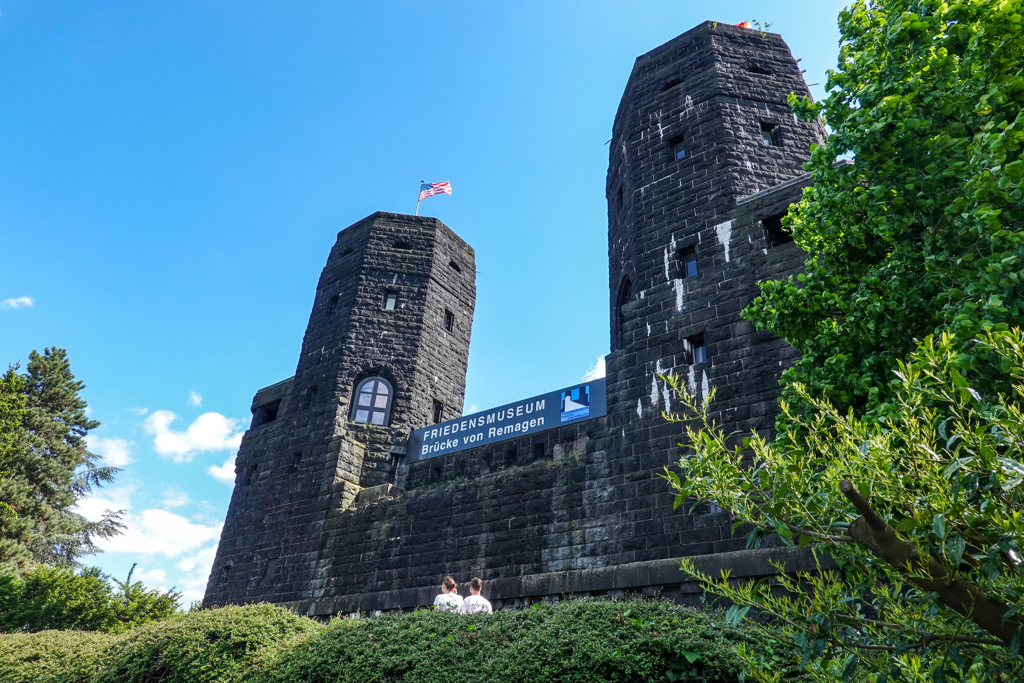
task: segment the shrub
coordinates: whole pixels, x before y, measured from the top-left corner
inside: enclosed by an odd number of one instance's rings
[[[136,628],[123,635],[105,658],[102,669],[94,677],[87,680],[97,683],[137,683],[157,681],[164,683],[194,683],[250,680],[253,657],[263,649],[274,646],[295,634],[312,632],[320,628],[317,623],[284,609],[265,604],[257,604],[191,612]]]
[[[381,616],[371,619],[335,620],[328,627],[309,636],[286,643],[263,658],[258,679],[263,682],[399,680],[422,683],[449,683],[479,681],[530,682],[676,680],[695,675],[708,680],[738,681],[741,665],[735,649],[742,645],[777,670],[794,669],[796,662],[785,649],[775,649],[748,627],[727,627],[721,614],[696,611],[664,601],[644,600],[623,601],[568,600],[517,611],[508,610],[472,617],[432,612]]]
[[[58,683],[94,681],[108,647],[117,643],[121,637],[99,632],[65,631],[46,631],[39,633],[29,633],[9,635],[0,635],[0,683]]]
[[[94,631],[122,632],[131,627],[169,616],[177,611],[180,592],[165,593],[144,587],[142,583],[130,581],[135,565],[124,582],[115,580],[117,591],[113,591],[105,575],[97,568],[76,569],[70,566],[37,565],[21,575],[10,573],[0,575],[0,632],[35,632],[54,629],[68,629]]]
[[[780,673],[795,673],[795,651],[774,645],[748,625],[728,626],[720,613],[698,611],[657,600],[568,600],[526,609],[471,617],[427,611],[360,619],[336,619],[328,626],[267,604],[229,607],[181,614],[118,635],[61,631],[0,636],[0,683],[29,681],[91,683],[200,683],[248,681],[259,683],[314,683],[360,681],[407,681],[417,683],[454,683],[486,681],[542,683],[546,681],[587,682],[695,680],[729,682],[741,679],[740,648],[753,655],[762,665]]]

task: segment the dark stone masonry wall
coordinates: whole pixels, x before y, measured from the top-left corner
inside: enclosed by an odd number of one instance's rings
[[[713,507],[673,509],[673,495],[659,474],[679,461],[682,429],[661,417],[680,404],[660,376],[672,372],[700,397],[715,389],[714,415],[726,431],[772,431],[780,373],[795,357],[795,350],[740,318],[740,312],[759,292],[757,282],[798,272],[804,258],[777,221],[809,182],[802,165],[824,133],[819,125],[797,122],[785,104],[788,93],[808,94],[797,64],[779,35],[707,22],[637,59],[614,122],[607,183],[612,354],[607,357],[608,415],[537,434],[404,465],[404,446],[410,430],[432,423],[437,401],[446,420],[461,414],[475,293],[473,250],[436,219],[378,213],[340,232],[321,279],[295,376],[258,392],[253,403],[254,421],[239,450],[234,493],[205,598],[206,605],[269,600],[312,615],[412,608],[430,603],[444,574],[465,581],[479,575],[496,606],[514,606],[567,594],[661,593],[697,605],[700,590],[680,574],[672,558],[691,556],[712,573],[728,568],[738,577],[766,575],[773,557],[797,569],[807,558],[787,547],[745,551],[743,536],[732,536],[730,515]],[[396,389],[391,422],[384,428],[352,423],[351,402],[360,379],[385,376]],[[389,291],[398,292],[400,305],[394,312],[381,309]]]

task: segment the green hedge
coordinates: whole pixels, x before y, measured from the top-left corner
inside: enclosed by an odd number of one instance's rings
[[[664,601],[642,600],[621,601],[568,600],[532,608],[471,617],[426,611],[359,619],[339,619],[324,625],[268,605],[233,607],[180,615],[117,635],[72,631],[0,636],[0,683],[29,681],[99,683],[194,683],[218,681],[254,681],[259,683],[399,681],[442,683],[485,681],[541,683],[545,682],[670,681],[692,676],[709,681],[738,681],[741,671],[735,648],[743,642],[776,670],[794,669],[793,653],[772,644],[746,626],[728,627],[721,614],[689,610]]]

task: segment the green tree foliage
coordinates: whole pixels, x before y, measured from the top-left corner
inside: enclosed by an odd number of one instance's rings
[[[136,566],[133,564],[125,581],[114,579],[116,589],[111,596],[110,604],[114,619],[118,626],[111,630],[121,631],[131,627],[167,617],[179,610],[181,593],[173,590],[166,592],[146,588],[142,582],[131,580]]]
[[[666,472],[680,503],[689,498],[715,502],[734,513],[738,526],[751,524],[750,545],[757,545],[762,533],[773,532],[785,543],[825,550],[818,558],[834,558],[839,570],[779,579],[789,594],[783,598],[768,582],[733,585],[719,577],[702,576],[686,561],[683,568],[699,577],[708,590],[736,602],[731,615],[737,619],[752,607],[774,617],[765,631],[802,648],[805,661],[819,680],[1024,680],[1024,661],[1020,651],[1024,617],[1024,333],[1016,329],[986,334],[966,349],[969,354],[988,355],[1003,372],[996,385],[1009,387],[1006,393],[979,392],[961,373],[963,348],[953,332],[925,340],[908,363],[899,363],[891,411],[881,420],[866,420],[813,396],[799,384],[791,388],[811,410],[807,415],[782,404],[789,433],[774,443],[755,434],[738,444],[709,421],[708,404],[688,395],[681,382],[669,380],[689,409],[686,450],[679,475]],[[763,680],[776,680],[771,672],[762,670]]]
[[[67,563],[97,551],[95,540],[117,534],[123,528],[119,521],[120,513],[109,513],[99,522],[91,522],[73,511],[73,505],[95,487],[111,480],[118,470],[98,465],[98,457],[87,451],[84,436],[99,423],[85,416],[86,402],[79,396],[84,384],[74,378],[65,349],[48,349],[42,354],[31,352],[25,374],[19,375],[14,368],[9,369],[0,382],[0,470],[6,470],[6,475],[0,477],[0,498],[15,514],[0,515],[0,566],[12,566],[23,569],[34,563]]]
[[[728,683],[740,680],[743,664],[737,649],[764,667],[792,675],[798,660],[793,647],[776,645],[747,625],[726,626],[721,613],[700,612],[663,601],[639,600],[618,601],[566,600],[557,603],[470,617],[430,611],[354,619],[345,618],[322,624],[270,605],[235,606],[182,614],[117,635],[65,631],[0,636],[0,682],[163,683],[233,682],[296,683],[399,681],[426,683],[534,683],[703,680]]]
[[[146,588],[139,582],[131,582],[134,565],[125,582],[115,581],[116,591],[98,568],[76,569],[70,566],[36,565],[21,575],[11,572],[0,576],[0,632],[33,632],[56,629],[122,632],[134,626],[171,616],[179,606],[180,592],[163,593]]]
[[[17,456],[18,439],[24,415],[25,396],[23,390],[26,381],[10,368],[0,379],[0,518],[17,518],[17,513],[6,496],[4,485],[11,477],[11,467]],[[3,553],[3,540],[0,536],[0,558]]]
[[[832,131],[826,143],[814,149],[809,164],[814,182],[786,219],[796,242],[809,253],[804,276],[762,283],[762,294],[743,313],[760,328],[767,328],[800,350],[803,357],[784,374],[785,395],[795,410],[809,410],[811,405],[792,387],[799,382],[814,396],[826,397],[837,407],[884,414],[898,385],[891,385],[891,369],[914,350],[914,340],[948,330],[963,350],[982,328],[1003,329],[1024,319],[1024,92],[1022,0],[857,0],[839,16],[841,44],[838,68],[828,76],[829,94],[821,106],[790,96],[796,112],[809,120],[822,114]],[[961,372],[976,371],[978,390],[1000,376],[983,355],[962,354],[957,360]],[[836,158],[853,152],[854,164],[835,165]]]
[[[39,565],[28,570],[23,576],[12,572],[0,576],[0,630],[5,632],[34,631],[53,629],[106,630],[110,619],[109,600],[110,588],[99,569],[95,568],[76,570],[70,567],[54,567]]]

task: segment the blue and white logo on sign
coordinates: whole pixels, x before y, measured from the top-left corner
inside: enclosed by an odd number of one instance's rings
[[[565,422],[571,420],[589,416],[590,412],[590,388],[588,384],[584,386],[561,392],[561,403],[560,422]]]

